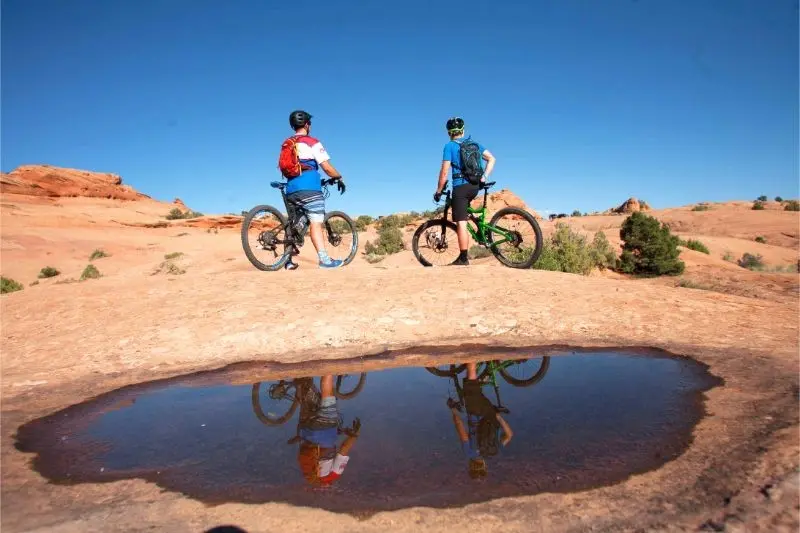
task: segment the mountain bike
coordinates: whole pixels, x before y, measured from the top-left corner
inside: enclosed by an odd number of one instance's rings
[[[511,385],[521,387],[530,386],[542,380],[549,369],[550,357],[546,355],[540,359],[536,358],[509,360],[494,360],[478,363],[477,368],[477,377],[479,381],[491,383],[496,386],[496,379],[495,374],[499,373],[504,380]],[[428,372],[440,377],[453,377],[466,370],[466,364],[451,364],[438,367],[424,367]],[[531,362],[531,368],[523,370],[523,366]],[[518,376],[513,375],[516,371],[520,371]]]
[[[264,271],[273,271],[281,269],[293,255],[299,254],[299,250],[303,245],[310,226],[308,218],[305,214],[299,214],[295,208],[287,202],[286,193],[287,182],[270,182],[270,187],[279,189],[288,215],[284,216],[278,209],[269,205],[259,205],[252,208],[244,217],[241,230],[241,241],[246,256],[255,267]],[[358,233],[354,223],[348,215],[340,211],[328,211],[323,222],[323,236],[329,256],[333,259],[342,260],[343,266],[349,264],[356,255],[358,247]],[[272,258],[272,262],[262,262],[256,255],[251,244],[251,237],[256,249],[263,252],[267,259]],[[335,182],[331,180],[322,180],[323,195],[326,199],[330,196],[328,186]]]
[[[543,245],[542,232],[534,216],[521,208],[513,207],[505,207],[496,212],[488,223],[486,223],[488,191],[496,182],[481,183],[481,189],[484,194],[482,208],[468,207],[469,221],[467,229],[478,246],[489,249],[496,259],[506,266],[513,268],[530,268],[536,261],[541,253]],[[449,210],[452,204],[451,191],[447,190],[445,194],[445,205],[441,217],[426,221],[416,230],[412,239],[412,250],[418,261],[424,266],[433,266],[432,260],[439,265],[451,264],[458,259],[459,250],[456,224],[447,219]],[[423,250],[431,250],[431,256],[427,257],[423,255]],[[514,228],[518,222],[520,227]]]
[[[272,383],[266,384],[266,394],[262,394],[262,382],[257,382],[252,385],[251,396],[251,403],[254,414],[262,423],[272,426],[282,425],[291,419],[296,410],[303,400],[306,392],[313,387],[313,378],[306,377],[289,380],[282,380]],[[344,400],[356,397],[361,391],[365,385],[366,373],[361,373],[357,378],[354,385],[347,380],[352,376],[345,374],[337,376],[334,392],[336,398]],[[266,410],[264,404],[262,400],[266,401]]]
[[[493,404],[495,411],[506,414],[511,411],[502,404],[496,373],[500,374],[508,384],[519,387],[527,387],[539,382],[544,378],[549,367],[550,358],[546,355],[537,366],[536,372],[529,377],[522,379],[509,376],[508,369],[525,363],[533,359],[501,361],[497,360],[479,363],[477,368],[478,380],[482,385],[489,385],[493,387],[497,404]],[[447,401],[448,406],[461,410],[465,403],[465,398],[463,388],[459,383],[459,374],[467,368],[465,364],[449,365],[442,368],[436,367],[425,367],[428,371],[437,376],[450,378],[454,382],[457,399],[453,399],[451,395]]]

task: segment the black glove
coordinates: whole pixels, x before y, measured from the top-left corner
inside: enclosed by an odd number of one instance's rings
[[[440,202],[442,194],[441,192],[435,192],[433,196],[434,202],[438,203],[439,202]]]
[[[447,402],[447,406],[451,409],[455,409],[460,411],[462,406],[461,406],[460,402],[458,402],[452,399],[453,398],[448,398]]]
[[[359,436],[361,424],[360,420],[357,416],[353,421],[351,427],[347,428],[343,428],[342,432],[349,436],[354,438]]]
[[[341,177],[337,179],[337,188],[340,193],[340,194],[344,194],[346,187],[343,181],[343,177],[342,179]]]

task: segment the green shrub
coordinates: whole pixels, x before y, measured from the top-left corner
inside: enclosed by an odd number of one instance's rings
[[[392,215],[386,216],[377,221],[377,226],[379,231],[386,228],[403,228],[407,225],[413,222],[414,220],[410,215],[406,214],[407,215]]]
[[[101,277],[101,275],[97,268],[94,265],[90,264],[85,267],[85,268],[80,277],[80,280],[83,281],[89,279],[96,279]]]
[[[329,218],[328,224],[333,232],[340,235],[345,235],[350,234],[351,228],[348,222],[338,217],[336,217],[331,220]]]
[[[764,202],[759,200],[757,200],[753,203],[752,208],[752,210],[764,210],[765,208]]]
[[[571,230],[569,226],[562,224],[558,224],[554,233],[545,245],[539,258],[533,267],[539,269],[587,275],[592,270],[594,263],[590,248],[584,236]]]
[[[746,253],[736,262],[740,267],[745,268],[751,270],[762,270],[764,266],[762,255]]]
[[[172,252],[174,253],[165,254],[164,259],[167,260],[171,260],[175,259],[184,255],[182,252]]]
[[[763,236],[758,236],[755,238],[755,242],[766,244],[767,241],[766,240]]]
[[[402,233],[397,226],[381,226],[378,231],[378,237],[374,244],[368,241],[365,245],[365,252],[369,255],[385,255],[397,253],[404,249]]]
[[[723,260],[730,262],[733,262],[734,260],[734,256],[731,251],[726,251],[726,252],[723,257]]]
[[[574,210],[571,216],[575,217],[579,217],[583,215],[582,214],[579,210]]]
[[[784,210],[789,211],[800,211],[800,203],[796,200],[789,200],[785,202]]]
[[[190,210],[185,213],[180,210],[180,209],[176,207],[172,208],[165,218],[169,220],[188,219],[198,218],[203,216],[202,213]]]
[[[470,248],[468,254],[470,259],[479,259],[492,256],[492,252],[488,249],[482,246],[475,245]]]
[[[768,201],[768,199],[766,195],[762,195],[757,198],[757,201],[764,202]]]
[[[60,271],[52,267],[49,266],[42,268],[37,277],[41,279],[54,277],[60,274]]]
[[[39,285],[39,281],[37,280],[36,280],[32,282],[28,285],[30,286],[34,286]]]
[[[386,257],[385,255],[371,254],[367,253],[369,254],[366,254],[365,259],[368,263],[373,264],[377,263],[381,261]]]
[[[711,254],[709,250],[701,241],[691,239],[687,241],[681,241],[680,244],[691,250],[692,250],[707,254]]]
[[[710,206],[706,204],[698,204],[693,207],[692,210],[696,212],[707,211],[711,209],[711,206]]]
[[[362,215],[357,218],[355,222],[357,231],[361,232],[366,230],[368,226],[374,222],[374,219],[370,216],[366,215]]]
[[[591,247],[590,252],[594,265],[601,269],[615,269],[618,265],[618,260],[615,250],[608,240],[604,232],[598,231],[595,235]]]
[[[678,237],[671,234],[669,228],[653,217],[640,212],[632,213],[624,222],[620,230],[620,237],[623,242],[623,251],[620,261],[620,267],[623,272],[644,275],[668,275],[681,274],[685,268],[685,264],[679,260]]]
[[[22,284],[10,278],[4,276],[0,276],[0,294],[4,294],[19,291],[24,289]]]
[[[783,200],[781,196],[776,196],[774,200],[776,201],[774,202],[783,202]]]
[[[108,255],[104,250],[100,249],[95,249],[90,256],[89,260],[91,261],[102,258],[109,257],[109,253]]]

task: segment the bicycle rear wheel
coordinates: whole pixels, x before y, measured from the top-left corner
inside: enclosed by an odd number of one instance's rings
[[[443,365],[436,367],[425,367],[426,370],[432,374],[439,377],[452,377],[457,375],[466,369],[466,365],[464,364],[455,365],[454,363],[450,365]]]
[[[490,250],[501,263],[508,267],[521,269],[530,268],[538,259],[543,247],[542,233],[537,221],[531,214],[522,209],[514,207],[507,207],[498,211],[492,218],[488,229],[487,242],[490,246]]]
[[[262,389],[261,382],[254,383],[251,392],[251,402],[254,414],[262,423],[272,426],[281,425],[290,419],[299,405],[296,395],[296,388],[293,382],[280,381],[276,383],[265,383],[266,387]]]
[[[523,387],[530,386],[542,380],[545,376],[549,368],[550,360],[550,356],[545,356],[541,358],[535,358],[512,361],[506,361],[504,366],[499,369],[499,372],[506,382],[514,386]]]
[[[289,251],[286,245],[287,236],[286,232],[287,222],[283,214],[274,207],[267,205],[260,205],[251,209],[244,217],[241,229],[241,241],[246,256],[255,267],[263,271],[273,271],[281,269],[289,258]]]
[[[424,266],[439,266],[450,265],[457,259],[460,252],[458,244],[457,227],[452,221],[441,219],[433,219],[425,222],[416,230],[412,238],[412,251],[419,262]]]
[[[326,214],[323,229],[326,247],[331,258],[343,261],[343,265],[349,264],[356,255],[358,247],[358,233],[354,223],[348,215],[340,211],[331,211]]]
[[[361,373],[356,380],[346,379],[350,377],[357,377],[354,375],[350,375],[346,374],[337,376],[335,391],[336,397],[340,399],[351,399],[360,393],[364,386],[365,385],[366,373]]]

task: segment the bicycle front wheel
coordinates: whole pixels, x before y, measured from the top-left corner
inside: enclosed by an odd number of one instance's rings
[[[292,382],[281,381],[268,383],[263,388],[261,382],[253,383],[251,393],[251,403],[254,414],[262,423],[272,426],[280,425],[288,421],[293,415],[299,404],[296,398],[296,388]]]
[[[286,245],[287,237],[286,233],[287,221],[283,214],[274,207],[267,205],[259,205],[250,210],[243,219],[241,230],[241,241],[246,256],[255,267],[263,271],[273,271],[281,269],[289,258],[289,251]]]
[[[347,374],[339,375],[336,380],[335,393],[336,397],[340,399],[351,399],[360,393],[364,386],[365,385],[366,373],[361,373],[359,376]],[[348,379],[350,378],[358,378],[356,379]]]
[[[326,214],[323,228],[325,241],[329,256],[333,259],[337,259],[342,261],[344,265],[348,265],[356,255],[358,247],[358,233],[354,223],[348,215],[340,211],[331,211]]]
[[[466,369],[466,364],[452,364],[450,365],[443,365],[439,367],[425,367],[426,370],[432,374],[439,377],[453,377],[457,375]]]
[[[440,266],[449,265],[456,261],[460,252],[458,244],[457,227],[453,222],[441,219],[427,220],[415,232],[412,238],[412,251],[419,262],[424,266]]]
[[[522,209],[514,207],[507,207],[500,210],[493,216],[487,229],[487,241],[493,254],[505,266],[522,269],[530,268],[538,259],[543,247],[542,233],[537,221],[531,214]]]
[[[550,360],[550,356],[545,356],[541,358],[535,358],[511,361],[506,361],[504,365],[499,369],[499,372],[506,382],[514,386],[523,387],[532,385],[542,380],[545,376],[549,368]]]

